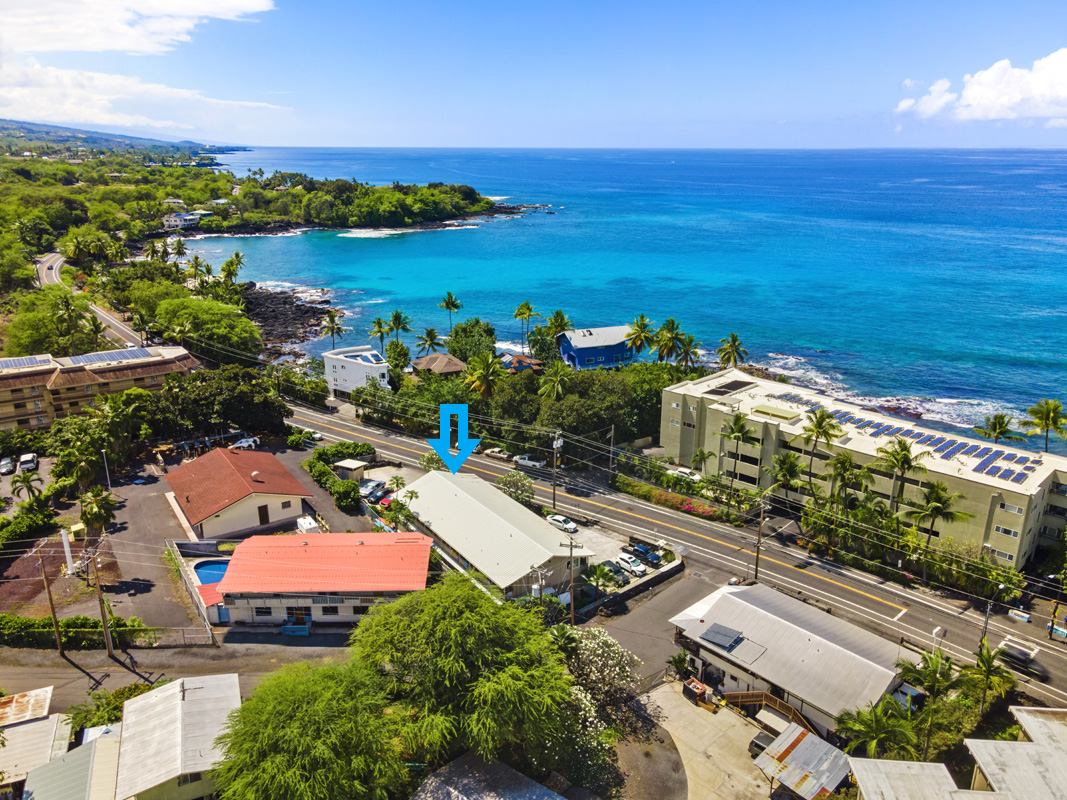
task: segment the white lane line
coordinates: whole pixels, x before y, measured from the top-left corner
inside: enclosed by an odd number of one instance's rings
[[[906,613],[908,609],[902,609],[894,618],[893,616],[893,621],[897,621]]]

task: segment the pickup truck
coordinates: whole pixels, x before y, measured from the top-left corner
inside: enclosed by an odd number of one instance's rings
[[[1011,668],[1034,677],[1043,682],[1047,681],[1050,676],[1048,669],[1035,659],[1041,648],[1033,647],[1028,643],[1007,635],[998,648],[1000,660]]]
[[[650,548],[642,544],[637,544],[627,548],[623,548],[623,552],[635,556],[638,560],[652,568],[657,569],[663,565],[662,558]]]
[[[508,462],[512,460],[512,456],[502,449],[497,447],[484,451],[483,455],[488,458],[496,460]]]
[[[517,466],[521,466],[531,468],[544,468],[548,465],[546,460],[538,460],[535,456],[528,454],[523,455],[519,455],[514,458],[514,462]]]

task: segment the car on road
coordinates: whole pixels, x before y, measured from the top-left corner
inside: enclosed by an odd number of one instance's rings
[[[629,584],[629,577],[621,568],[617,563],[609,559],[602,562],[602,565],[611,571],[614,578],[619,585],[624,586]]]
[[[631,574],[639,577],[645,575],[647,571],[645,565],[640,562],[636,557],[627,553],[621,553],[615,560],[621,568]]]
[[[515,456],[514,463],[518,466],[522,466],[530,468],[545,468],[547,465],[547,461],[538,459],[534,456],[530,454],[521,455]]]
[[[239,440],[233,444],[229,446],[228,450],[254,450],[259,446],[260,442],[259,437],[248,437]]]
[[[551,515],[546,518],[549,523],[555,527],[569,534],[575,534],[579,531],[577,525],[567,517],[556,514]]]
[[[1043,682],[1049,680],[1050,675],[1048,669],[1036,660],[1036,656],[1040,652],[1040,648],[1031,646],[1027,643],[1008,635],[999,646],[1000,651],[998,658],[1009,667],[1023,673],[1034,677]]]
[[[367,498],[368,502],[375,504],[379,503],[382,499],[391,493],[391,490],[384,486],[383,486],[371,492],[371,493]]]
[[[135,343],[131,343],[127,342],[124,346],[128,349],[137,349],[141,346]]]
[[[512,461],[512,456],[501,448],[495,447],[484,451],[484,456],[491,459],[508,462]]]
[[[16,464],[12,457],[4,457],[0,462],[0,475],[8,475],[13,474],[16,470]]]
[[[692,469],[684,467],[678,467],[667,472],[668,475],[683,477],[689,479],[690,481],[697,482],[701,480],[701,474]]]
[[[660,556],[647,546],[643,544],[634,544],[631,549],[633,555],[643,562],[655,568],[662,566],[662,560]]]
[[[20,471],[36,471],[39,466],[37,454],[31,453],[20,455],[18,464]]]
[[[363,479],[359,484],[361,497],[367,498],[373,493],[384,486],[384,481],[369,479]]]
[[[53,265],[48,265],[46,269],[49,270],[53,270]]]

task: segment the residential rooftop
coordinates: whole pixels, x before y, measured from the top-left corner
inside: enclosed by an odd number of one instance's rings
[[[665,392],[683,395],[728,413],[743,413],[751,418],[777,423],[785,437],[800,435],[808,419],[808,412],[822,408],[835,415],[843,430],[843,435],[835,444],[876,459],[878,449],[896,437],[904,437],[912,443],[914,451],[927,451],[931,454],[921,462],[931,473],[949,475],[998,489],[1024,494],[1034,494],[1054,471],[1067,472],[1067,457],[1021,449],[1014,443],[993,443],[989,440],[946,433],[925,427],[915,421],[901,419],[872,409],[832,398],[818,391],[754,377],[736,369],[728,369],[701,379],[679,383],[667,388]]]
[[[52,685],[43,688],[6,696],[0,698],[0,728],[34,719],[42,718],[48,715],[53,689]]]
[[[387,364],[387,361],[370,345],[359,346],[340,348],[325,352],[322,357],[329,356],[375,366]]]
[[[571,343],[573,347],[580,348],[601,347],[618,345],[626,339],[630,329],[628,325],[620,325],[595,328],[582,328],[568,331],[563,334]]]

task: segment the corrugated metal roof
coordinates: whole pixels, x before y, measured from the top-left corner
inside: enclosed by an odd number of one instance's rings
[[[390,591],[416,591],[426,587],[431,539],[418,533],[337,533],[333,534],[295,534],[280,536],[253,536],[238,544],[222,578],[216,586],[217,594],[349,592]]]
[[[29,720],[42,718],[48,715],[53,688],[50,686],[0,698],[0,727],[4,727]]]
[[[573,347],[578,348],[601,347],[618,345],[625,341],[629,331],[629,326],[625,325],[594,328],[586,328],[569,331],[564,334],[570,341]]]
[[[113,800],[115,789],[120,741],[116,737],[105,737],[95,739],[30,772],[26,780],[23,800]]]
[[[411,510],[442,540],[447,543],[497,586],[506,588],[554,557],[568,555],[567,535],[489,483],[476,476],[433,471],[414,482],[410,487],[419,496],[410,503]],[[589,551],[578,545],[573,551],[576,557],[593,555]]]
[[[54,757],[66,751],[66,745],[70,735],[70,727],[69,716],[54,714],[48,717],[20,723],[4,728],[5,746],[0,749],[0,770],[3,774],[3,786],[25,778],[30,771],[47,763]]]
[[[862,629],[764,585],[723,587],[671,619],[671,623],[684,629],[689,638],[761,678],[782,688],[832,716],[875,702],[897,682],[894,662],[898,657],[917,658],[913,653]],[[727,653],[700,638],[714,622],[742,632],[743,640]]]
[[[1067,759],[1062,749],[1047,743],[966,739],[965,742],[983,775],[995,791],[1007,793],[1022,800],[1064,800],[1067,783]]]
[[[240,706],[240,692],[237,674],[223,674],[181,679],[125,702],[124,709],[115,800],[125,800],[182,774],[207,771],[222,757],[213,743],[225,726],[228,714]]]
[[[756,765],[770,777],[774,778],[806,800],[826,797],[833,792],[849,772],[849,761],[843,752],[795,723],[791,723],[787,729],[775,739],[755,761]]]
[[[944,764],[856,758],[849,759],[853,774],[865,800],[948,800],[956,790],[956,784]],[[983,794],[987,797],[993,797],[988,793]]]
[[[410,800],[564,800],[561,796],[499,761],[485,761],[472,750],[428,776]]]

